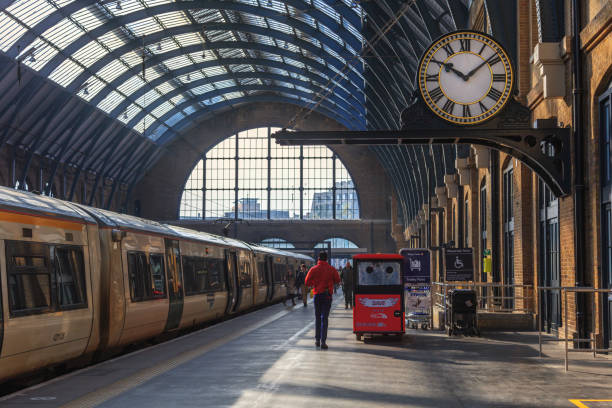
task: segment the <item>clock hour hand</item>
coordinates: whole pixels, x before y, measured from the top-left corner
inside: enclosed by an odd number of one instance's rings
[[[444,66],[446,72],[450,72],[451,71],[453,72],[465,81],[467,81],[468,77],[461,72],[453,68],[453,64],[451,63],[446,63],[433,59],[431,61],[438,64],[442,66]]]

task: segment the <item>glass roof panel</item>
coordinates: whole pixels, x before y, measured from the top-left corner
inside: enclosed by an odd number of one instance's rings
[[[126,26],[135,36],[140,37],[153,34],[164,29],[153,17],[149,17],[144,19],[133,22],[127,23]]]
[[[166,82],[162,84],[156,87],[156,88],[160,93],[165,94],[166,94],[175,90],[176,88],[173,84],[169,82]]]
[[[92,41],[73,54],[73,58],[80,63],[86,67],[88,67],[109,53],[108,51],[95,41]]]
[[[180,94],[170,99],[170,101],[176,105],[178,105],[182,103],[187,100],[187,99],[184,94]]]
[[[95,74],[104,80],[110,83],[111,82],[125,72],[128,68],[119,60],[113,60],[99,71]]]
[[[128,95],[132,94],[134,91],[141,87],[145,84],[143,80],[142,80],[140,76],[132,76],[132,77],[122,84],[117,88],[118,91]]]
[[[94,97],[102,90],[105,85],[105,83],[94,77],[90,77],[86,82],[88,86],[78,93],[78,96],[87,101],[90,101]]]
[[[58,52],[58,50],[47,42],[39,38],[37,38],[31,45],[24,49],[21,55],[27,52],[33,47],[35,50],[32,57],[27,58],[22,62],[29,67],[37,71],[43,68],[49,60],[51,60]]]
[[[164,102],[152,111],[152,115],[159,118],[169,111],[174,108],[174,104],[173,106],[170,102]]]
[[[21,36],[27,32],[27,28],[20,24],[12,18],[3,12],[0,12],[0,50],[6,51],[16,43]]]
[[[47,0],[18,0],[6,8],[6,11],[11,14],[26,25],[30,27],[34,26],[54,11],[56,9]]]
[[[112,91],[109,95],[100,102],[97,107],[104,111],[104,112],[109,113],[113,110],[125,99],[122,95],[115,91]]]
[[[125,124],[132,120],[138,113],[142,111],[142,109],[134,104],[133,103],[128,106],[128,107],[123,114],[118,117],[119,120]]]
[[[67,59],[54,70],[49,76],[49,78],[61,86],[66,86],[72,82],[75,78],[85,70],[81,66],[69,59]]]
[[[171,126],[173,126],[185,117],[185,116],[182,112],[178,112],[173,115],[165,122],[167,126],[173,127]]]
[[[187,33],[185,34],[181,34],[174,37],[181,45],[183,47],[184,47],[197,44],[201,44],[203,43],[203,39],[200,33]]]
[[[121,16],[129,14],[144,9],[143,3],[139,0],[121,0],[121,9],[114,7],[110,3],[108,9],[116,16]],[[165,2],[168,3],[172,1],[170,0]]]
[[[157,89],[151,89],[146,93],[142,96],[137,99],[136,102],[138,104],[142,107],[146,107],[160,98],[161,95],[155,90]]]
[[[162,23],[165,28],[170,28],[189,24],[191,23],[184,12],[180,11],[181,12],[172,12],[156,15],[157,19]]]
[[[62,49],[64,48],[77,38],[81,36],[83,32],[81,28],[67,18],[61,21],[61,22],[45,31],[41,36],[57,46],[58,48]]]
[[[138,123],[134,126],[134,130],[139,131],[137,132],[143,133],[155,122],[155,118],[148,114],[145,117],[138,121]]]
[[[114,30],[110,31],[99,37],[99,41],[111,50],[115,50],[120,47],[124,46],[128,42],[126,36],[119,28]]]
[[[76,22],[89,32],[100,26],[106,22],[106,19],[100,9],[94,5],[86,8],[81,9],[73,13],[71,16]]]
[[[215,89],[213,85],[211,84],[206,84],[199,86],[192,89],[190,90],[196,95],[198,95],[212,91]]]

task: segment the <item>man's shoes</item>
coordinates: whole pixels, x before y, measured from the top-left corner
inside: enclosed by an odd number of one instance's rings
[[[318,340],[315,341],[315,346],[318,347],[322,346],[321,345],[320,341]]]
[[[308,304],[304,303],[303,307],[307,307],[307,305]]]
[[[345,310],[348,309],[348,305],[345,305]]]
[[[321,349],[324,350],[328,349],[328,347],[326,343],[322,343],[321,345]]]

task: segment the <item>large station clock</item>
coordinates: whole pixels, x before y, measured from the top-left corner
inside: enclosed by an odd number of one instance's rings
[[[446,35],[435,41],[425,52],[420,62],[418,72],[418,80],[420,92],[427,106],[439,117],[451,123],[462,125],[476,124],[490,119],[499,113],[511,96],[514,80],[514,75],[509,57],[501,45],[488,35],[471,31],[458,31]]]

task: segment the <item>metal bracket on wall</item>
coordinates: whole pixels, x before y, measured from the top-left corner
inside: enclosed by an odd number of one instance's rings
[[[529,108],[512,99],[498,116],[484,124],[472,126],[460,126],[448,124],[433,115],[419,99],[402,112],[402,129],[386,131],[294,131],[280,130],[272,135],[280,145],[333,145],[337,144],[358,145],[444,144],[471,144],[484,146],[502,151],[520,160],[532,169],[549,187],[557,197],[571,194],[571,164],[570,139],[571,129],[567,127],[563,128],[555,126],[552,120],[536,121],[535,127],[531,126]]]

